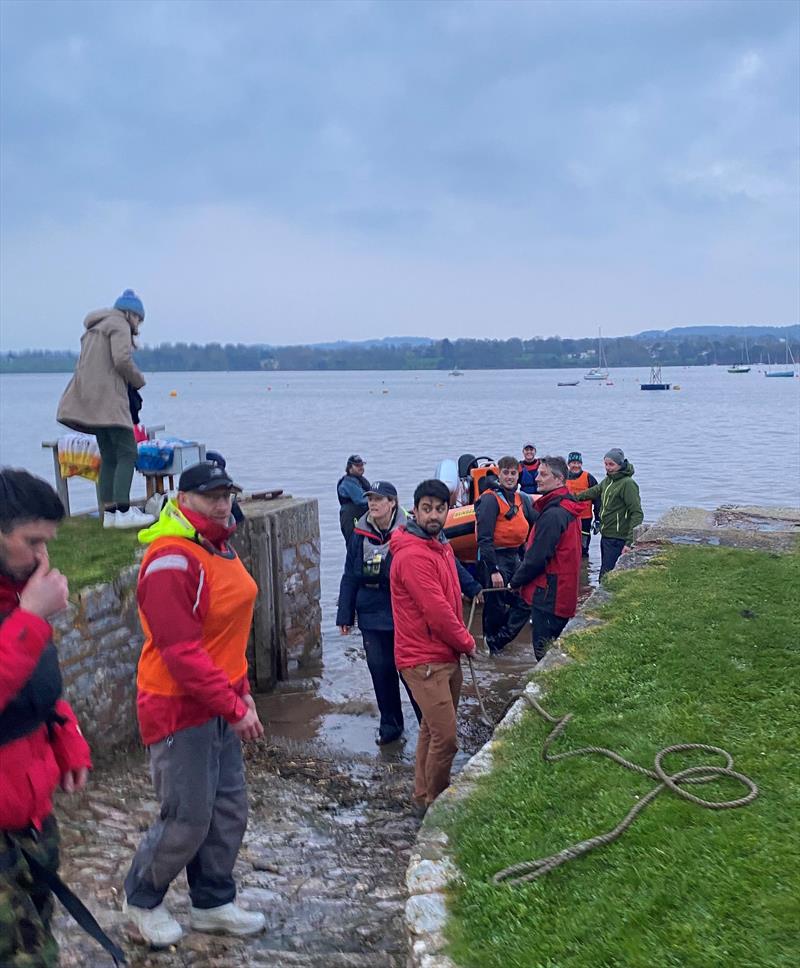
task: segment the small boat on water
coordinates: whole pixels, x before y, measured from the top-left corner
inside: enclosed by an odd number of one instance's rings
[[[459,370],[457,367],[455,368],[449,372],[449,376],[457,377],[458,376],[462,376],[464,375],[463,371]]]
[[[663,390],[670,390],[671,384],[662,382],[662,373],[660,363],[651,367],[650,376],[650,382],[641,384],[639,389],[648,391]]]
[[[601,331],[598,329],[598,366],[591,369],[584,375],[583,379],[589,381],[606,381],[609,376],[609,371],[603,348]]]
[[[744,342],[743,359],[741,363],[732,365],[727,371],[730,374],[738,374],[749,373],[751,368],[747,343],[746,338]]]
[[[451,507],[446,520],[444,532],[457,558],[463,563],[469,564],[477,561],[477,541],[474,504],[487,485],[486,477],[498,475],[498,468],[493,459],[487,456],[477,457],[471,454],[463,454],[458,460],[444,459],[437,466],[434,477],[446,484],[450,492]]]
[[[795,375],[794,365],[795,367],[795,361],[789,345],[788,339],[786,342],[786,357],[785,364],[787,368],[778,370],[764,370],[764,376],[772,378],[793,378]]]
[[[559,381],[557,384],[558,387],[577,386],[581,383],[578,379],[574,381]]]

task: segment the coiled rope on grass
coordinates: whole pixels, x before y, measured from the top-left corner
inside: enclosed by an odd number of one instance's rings
[[[657,785],[638,801],[617,826],[607,832],[577,843],[547,857],[518,863],[505,868],[494,875],[491,881],[495,884],[506,883],[513,886],[534,880],[596,848],[608,845],[619,838],[631,825],[639,813],[663,791],[668,789],[678,796],[705,808],[718,810],[733,809],[750,805],[758,795],[758,787],[752,779],[733,769],[734,758],[723,748],[697,743],[674,744],[656,752],[653,770],[627,760],[615,751],[601,747],[590,746],[553,754],[548,750],[564,731],[573,716],[569,713],[560,718],[553,717],[527,691],[522,696],[536,713],[554,726],[544,742],[542,749],[542,759],[546,762],[554,762],[572,757],[593,754],[605,756],[627,769],[659,781]],[[704,799],[682,788],[683,784],[702,784],[712,782],[720,777],[728,777],[741,783],[748,791],[746,795],[734,800],[718,801]],[[662,762],[670,754],[699,750],[719,755],[725,759],[725,766],[705,765],[694,766],[668,775]]]

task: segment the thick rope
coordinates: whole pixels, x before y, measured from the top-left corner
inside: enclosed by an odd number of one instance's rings
[[[667,788],[677,795],[702,807],[719,810],[732,809],[748,805],[758,797],[758,787],[748,776],[733,770],[733,757],[724,749],[706,744],[692,743],[678,744],[666,747],[657,752],[652,770],[629,761],[613,750],[591,746],[555,754],[549,753],[549,748],[564,731],[572,716],[571,712],[559,719],[550,715],[527,691],[522,696],[540,716],[554,726],[542,746],[542,759],[546,762],[553,762],[575,756],[597,754],[608,757],[625,768],[659,781],[658,785],[645,795],[612,830],[572,845],[550,856],[509,866],[495,874],[492,880],[496,885],[505,882],[511,885],[517,885],[531,881],[548,873],[563,864],[584,855],[597,847],[608,845],[621,836],[643,809]],[[712,782],[723,775],[738,781],[750,792],[735,800],[717,801],[704,799],[682,788],[682,784],[700,784]],[[691,767],[669,775],[662,766],[665,756],[692,750],[700,750],[719,755],[725,759],[725,766],[704,765]]]
[[[480,711],[480,718],[483,723],[493,729],[494,725],[486,710],[481,692],[479,688],[472,656],[468,654],[467,658],[473,684],[479,705]],[[471,630],[476,608],[476,598],[473,598],[471,605],[467,630]]]

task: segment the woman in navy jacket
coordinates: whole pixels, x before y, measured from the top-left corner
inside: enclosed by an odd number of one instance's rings
[[[348,543],[344,572],[341,580],[336,623],[342,635],[349,634],[357,616],[380,715],[380,723],[376,743],[381,746],[397,741],[403,733],[404,725],[398,675],[394,654],[394,627],[389,582],[390,558],[389,543],[392,532],[406,522],[406,513],[399,507],[396,488],[389,481],[377,481],[367,490],[368,511],[358,519]],[[458,571],[462,589],[470,598],[480,594],[482,586],[461,566]],[[406,686],[409,698],[419,723],[422,714]]]

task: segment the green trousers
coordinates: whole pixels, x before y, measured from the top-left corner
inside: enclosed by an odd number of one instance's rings
[[[50,928],[54,904],[51,890],[33,875],[22,853],[4,832],[0,832],[0,964],[5,968],[54,968],[58,963],[58,947]],[[51,815],[45,820],[41,832],[34,836],[15,833],[14,840],[49,870],[57,871],[59,863],[59,835],[55,818]]]
[[[138,452],[132,428],[116,427],[97,427],[93,428],[101,455],[101,464],[99,482],[100,497],[104,505],[130,504],[130,490]]]

